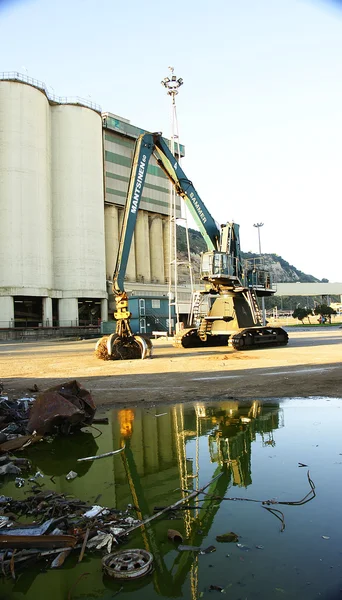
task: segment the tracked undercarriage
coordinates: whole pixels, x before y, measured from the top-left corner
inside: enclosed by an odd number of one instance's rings
[[[284,329],[268,325],[262,326],[262,316],[258,306],[255,289],[249,288],[244,288],[237,291],[227,290],[220,290],[214,293],[199,292],[194,298],[192,319],[195,325],[179,332],[175,337],[173,345],[179,348],[190,348],[220,346],[229,346],[237,350],[251,350],[262,346],[273,347],[286,345],[288,341],[288,334]]]
[[[242,328],[227,335],[208,335],[205,340],[204,336],[200,337],[199,333],[199,329],[193,328],[186,329],[178,333],[174,338],[173,345],[179,348],[196,348],[201,347],[224,346],[228,345],[236,350],[251,350],[262,346],[266,347],[285,346],[288,342],[288,333],[283,329],[278,327],[258,326],[260,327]]]

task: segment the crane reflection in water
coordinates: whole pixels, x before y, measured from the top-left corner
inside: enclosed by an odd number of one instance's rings
[[[175,521],[165,518],[143,525],[136,535],[133,546],[137,544],[137,536],[142,536],[143,547],[154,555],[155,568],[152,578],[156,593],[166,597],[181,597],[183,586],[189,574],[190,580],[191,598],[198,598],[198,554],[191,552],[178,552],[171,567],[169,553],[174,556],[175,548],[167,539],[167,531],[170,527],[178,529],[182,534],[187,545],[200,546],[208,534],[229,486],[247,487],[252,483],[251,460],[252,443],[259,436],[262,445],[275,446],[273,432],[283,426],[283,413],[278,404],[262,404],[257,401],[240,404],[233,401],[212,404],[178,405],[163,410],[155,409],[123,409],[113,413],[112,425],[115,448],[125,442],[125,451],[120,456],[121,461],[115,469],[115,494],[118,506],[132,501],[137,510],[137,518],[144,519],[153,513],[155,509],[166,507],[199,488],[206,482],[200,479],[201,453],[207,464],[207,452],[213,467],[209,480],[221,474],[206,490],[206,494],[191,501],[191,509],[182,509],[169,514]],[[151,581],[148,577],[139,583],[139,587]]]

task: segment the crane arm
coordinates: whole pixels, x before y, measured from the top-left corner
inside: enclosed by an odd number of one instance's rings
[[[159,165],[173,184],[177,193],[183,198],[201,233],[206,242],[209,250],[218,250],[220,241],[220,232],[213,218],[197,193],[191,181],[188,179],[160,133],[146,133],[139,136],[135,147],[125,207],[116,265],[113,277],[113,291],[115,295],[120,295],[124,290],[124,279],[131,245],[149,162],[153,153]]]

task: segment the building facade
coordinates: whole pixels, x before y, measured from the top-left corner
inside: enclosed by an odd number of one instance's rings
[[[27,326],[74,326],[105,321],[113,307],[108,301],[116,258],[135,141],[143,131],[126,120],[110,113],[101,113],[100,107],[78,98],[73,99],[61,98],[49,94],[45,84],[17,73],[1,73],[0,81],[0,328]],[[166,293],[170,259],[169,226],[169,181],[152,157],[149,166],[126,272],[127,288],[139,287],[139,291],[152,296]]]

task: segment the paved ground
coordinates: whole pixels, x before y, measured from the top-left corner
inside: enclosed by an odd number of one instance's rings
[[[0,343],[0,380],[4,386],[4,392],[12,397],[22,397],[36,384],[41,390],[69,379],[76,379],[91,390],[98,405],[123,404],[144,402],[171,402],[233,397],[237,398],[302,396],[319,396],[342,397],[342,328],[317,328],[313,330],[289,331],[290,341],[287,347],[270,349],[265,348],[246,352],[236,352],[225,347],[196,350],[180,350],[172,347],[171,341],[157,340],[154,344],[154,358],[142,361],[101,361],[94,357],[94,340],[74,341],[63,341],[48,343]]]

